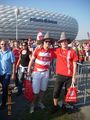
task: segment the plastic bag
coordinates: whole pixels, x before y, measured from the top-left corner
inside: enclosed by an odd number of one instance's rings
[[[31,77],[27,77],[27,79],[23,81],[25,82],[23,83],[24,85],[24,89],[25,87],[24,92],[24,96],[28,101],[32,102],[34,98],[34,92],[33,94],[32,84],[30,78]]]
[[[71,85],[68,89],[65,99],[65,102],[71,102],[76,103],[77,101],[77,87],[75,86],[73,85],[75,84]]]

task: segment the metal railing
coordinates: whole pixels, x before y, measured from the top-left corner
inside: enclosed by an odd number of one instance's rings
[[[88,99],[89,95],[90,87],[90,79],[89,81],[90,73],[90,63],[88,62],[83,62],[83,64],[79,63],[77,63],[78,67],[77,74],[77,83],[78,93],[78,97],[80,97],[80,95],[83,99],[82,103],[80,100],[78,104],[85,104],[89,102],[90,102]]]

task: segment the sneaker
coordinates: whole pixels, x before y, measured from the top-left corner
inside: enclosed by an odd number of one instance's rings
[[[74,106],[70,105],[71,104],[66,104],[66,108],[69,109],[73,109]]]
[[[18,87],[14,87],[13,91],[12,89],[13,93],[17,93],[18,91]]]
[[[50,112],[52,114],[53,114],[60,110],[60,107],[58,106],[53,106]]]
[[[64,113],[67,109],[66,105],[64,104],[63,103],[61,108]]]
[[[14,87],[14,90],[18,90],[18,87]]]
[[[45,105],[41,102],[38,103],[38,107],[40,107],[42,109],[46,108],[45,107]]]
[[[34,111],[34,104],[31,104],[29,113],[31,113],[31,115]]]
[[[66,107],[68,109],[74,110],[78,110],[78,107],[74,106],[76,105],[71,104],[67,104]]]

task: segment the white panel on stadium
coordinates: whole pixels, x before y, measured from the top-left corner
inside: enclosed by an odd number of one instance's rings
[[[62,31],[65,31],[67,35],[67,37],[73,40],[75,39],[78,33],[78,24],[75,18],[72,18],[72,17],[57,13],[41,10],[38,9],[28,8],[19,7],[19,13],[17,17],[17,19],[16,18],[15,12],[16,6],[8,6],[0,5],[0,39],[15,39],[16,37],[16,20],[17,20],[17,25],[18,39],[26,39],[30,36],[32,36],[35,40],[36,38],[37,33],[40,29],[44,35],[48,30],[50,33],[51,37],[58,40]]]

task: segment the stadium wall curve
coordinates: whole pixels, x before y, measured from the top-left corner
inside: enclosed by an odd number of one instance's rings
[[[0,35],[0,39],[16,39],[16,28],[17,26],[18,39],[27,39],[31,36],[34,39],[36,39],[36,36],[38,31],[42,31],[44,35],[48,30],[50,33],[51,37],[57,40],[60,38],[60,35],[62,31],[66,32],[67,37],[71,39],[71,40],[75,40],[76,37],[78,33],[78,23],[76,19],[70,16],[69,16],[62,14],[54,12],[50,12],[38,9],[33,8],[29,8],[19,7],[17,12],[19,13],[15,14],[16,6],[0,5]]]

